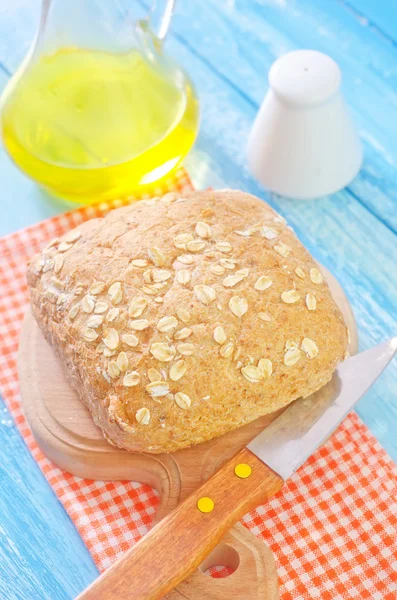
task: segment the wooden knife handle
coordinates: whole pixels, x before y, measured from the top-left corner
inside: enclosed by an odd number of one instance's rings
[[[234,523],[250,510],[279,491],[284,483],[281,477],[275,473],[245,447],[233,459],[222,466],[220,470],[159,523],[130,550],[126,553],[79,596],[78,600],[154,600],[161,598],[189,575],[211,551]]]

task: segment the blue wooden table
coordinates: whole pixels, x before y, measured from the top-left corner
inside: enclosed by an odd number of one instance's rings
[[[286,217],[308,249],[339,278],[351,300],[358,323],[361,349],[366,348],[396,333],[397,277],[397,3],[386,0],[179,0],[167,47],[191,75],[198,88],[202,110],[201,130],[197,143],[186,163],[196,187],[232,187],[244,189],[265,198]],[[340,65],[344,76],[343,89],[364,143],[365,161],[361,172],[348,188],[333,196],[309,203],[299,203],[268,195],[250,176],[246,168],[245,145],[250,127],[267,87],[266,73],[277,56],[297,48],[313,48],[330,54]],[[5,408],[0,406],[0,596],[1,600],[22,599],[30,600],[74,598],[98,573],[72,524],[25,447]],[[14,167],[0,147],[0,171],[1,193],[0,236],[65,210],[65,205],[48,199]],[[25,55],[38,23],[40,0],[3,0],[0,4],[0,91]],[[391,456],[397,461],[397,366],[395,362],[359,404],[357,411]],[[141,17],[146,1],[136,2],[137,15]]]

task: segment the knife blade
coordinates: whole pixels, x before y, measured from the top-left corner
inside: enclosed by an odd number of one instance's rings
[[[269,426],[224,465],[206,482],[158,524],[139,542],[80,595],[77,600],[117,600],[158,600],[190,574],[212,550],[229,528],[247,512],[279,491],[288,477],[322,444],[383,371],[397,350],[397,337],[344,361],[337,369],[330,383],[311,397],[294,402]]]
[[[331,381],[317,392],[305,399],[300,399],[291,404],[281,415],[247,445],[250,450],[285,480],[289,478],[326,439],[352,409],[356,403],[376,380],[396,352],[397,337],[375,347],[347,359],[338,366]]]

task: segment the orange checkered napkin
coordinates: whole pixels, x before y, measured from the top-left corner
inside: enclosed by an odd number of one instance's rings
[[[269,502],[246,515],[243,520],[245,526],[269,545],[276,556],[282,600],[300,599],[343,600],[349,599],[392,600],[397,599],[397,468],[356,414],[351,414],[323,448],[318,450],[288,482],[282,491]],[[79,531],[99,568],[103,570],[148,531],[158,501],[156,493],[149,486],[127,481],[105,482],[80,479],[60,470],[45,457],[35,442],[21,410],[16,361],[19,333],[28,298],[25,276],[26,261],[52,238],[61,235],[89,218],[103,215],[110,207],[106,204],[80,209],[37,224],[0,240],[0,390],[31,452]],[[181,170],[168,186],[181,192],[192,187],[185,173]],[[217,572],[218,577],[226,574],[224,570]]]

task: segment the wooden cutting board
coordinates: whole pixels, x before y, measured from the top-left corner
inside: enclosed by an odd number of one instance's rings
[[[131,480],[149,484],[159,492],[160,504],[155,518],[159,520],[217,470],[220,465],[244,446],[273,420],[280,412],[265,416],[237,430],[200,445],[170,454],[153,455],[127,452],[110,445],[103,437],[99,428],[94,425],[90,414],[67,381],[60,365],[51,348],[42,335],[29,310],[23,324],[20,341],[18,364],[23,407],[28,421],[37,442],[45,454],[60,467],[80,477],[99,480]],[[278,586],[273,555],[263,542],[258,540],[242,526],[236,525],[206,561],[202,571],[210,565],[221,564],[239,569],[226,579],[213,579],[200,572],[195,573],[166,597],[170,600],[185,599],[189,600],[214,599],[272,600],[278,598]],[[349,328],[351,337],[350,354],[357,352],[357,333],[354,317],[349,303],[340,285],[330,273],[322,268],[323,275],[327,280]]]

